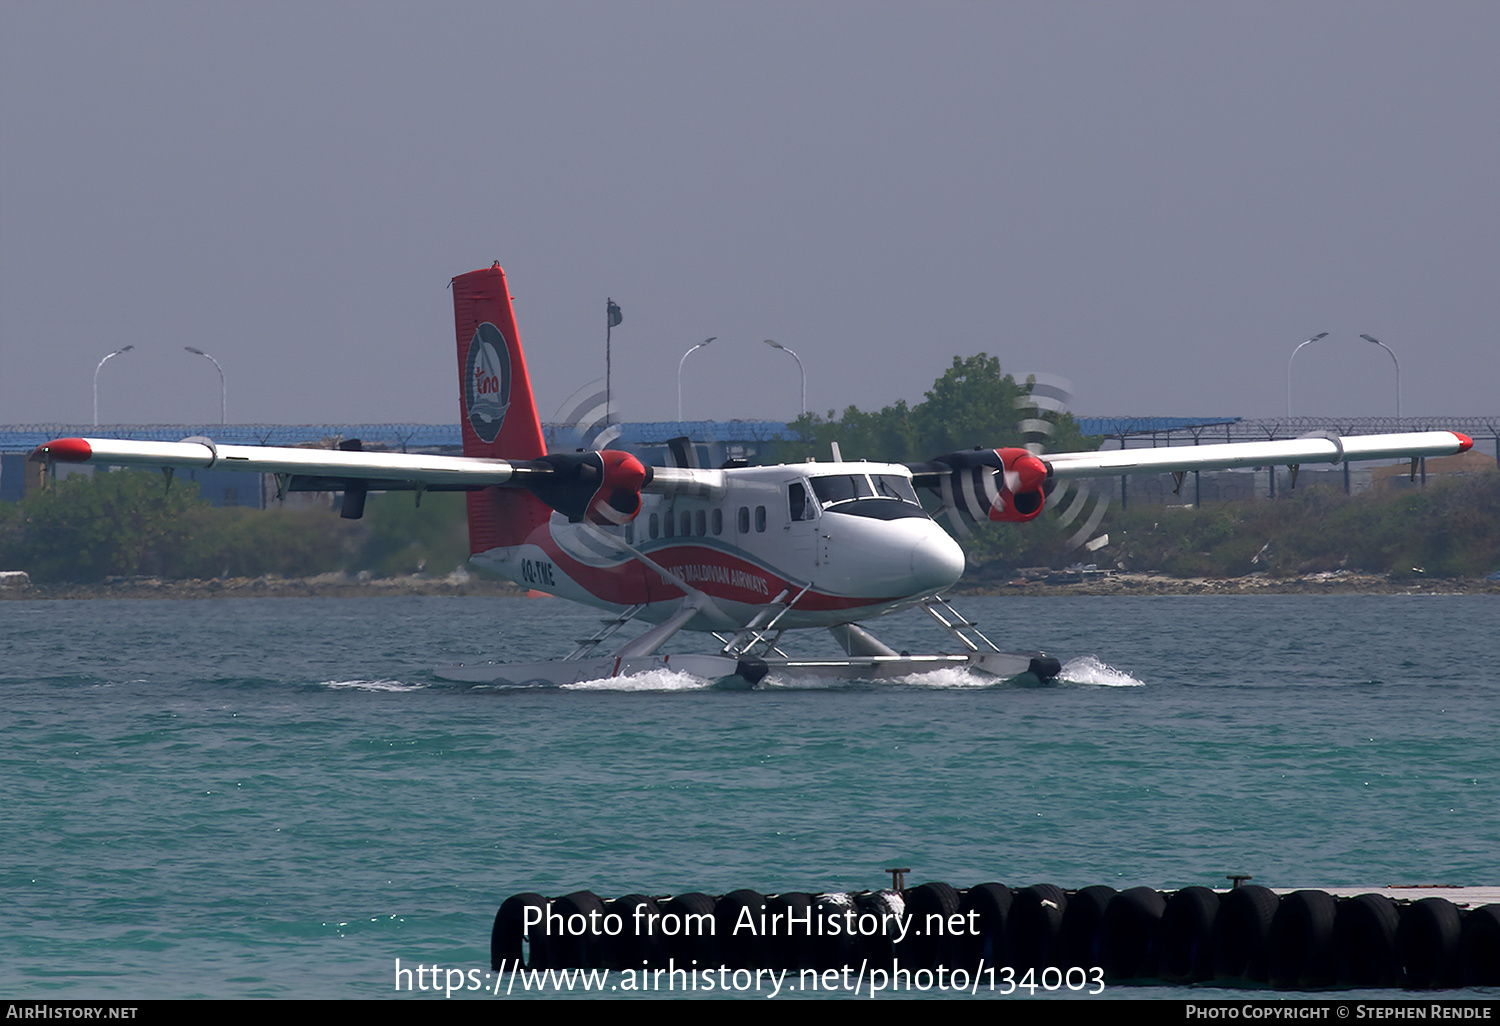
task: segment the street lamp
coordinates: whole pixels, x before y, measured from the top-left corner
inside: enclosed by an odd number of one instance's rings
[[[193,354],[198,355],[210,360],[218,371],[221,379],[221,425],[227,424],[227,393],[224,374],[222,368],[214,358],[201,350],[191,346],[184,346],[185,350]]]
[[[1391,357],[1395,365],[1396,379],[1396,416],[1399,421],[1401,417],[1401,393],[1399,360],[1391,349],[1383,343],[1368,334],[1361,334],[1361,338],[1384,349]]]
[[[682,370],[686,360],[689,355],[696,350],[704,347],[716,340],[717,336],[711,337],[687,350],[679,363],[678,382],[678,422],[681,423],[683,418],[682,399]]]
[[[806,416],[806,378],[805,369],[796,353],[783,345],[771,339],[765,339],[763,343],[776,349],[785,351],[797,361],[801,375],[801,415]]]
[[[100,360],[96,368],[93,381],[93,424],[96,428],[99,422],[98,413],[98,378],[100,369],[111,358],[134,349],[134,345],[127,345],[108,354]]]
[[[1292,362],[1301,348],[1326,337],[1329,333],[1323,332],[1308,339],[1295,348],[1289,358],[1287,372],[1287,416],[1290,420],[1291,414],[1292,380],[1291,376]]]

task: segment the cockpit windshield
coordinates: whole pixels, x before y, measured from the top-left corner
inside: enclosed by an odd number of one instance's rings
[[[887,474],[848,474],[811,477],[812,488],[824,511],[887,519],[925,515],[909,479],[901,475]]]
[[[909,478],[896,475],[872,475],[877,494],[883,497],[894,498],[919,506],[920,502]]]
[[[876,494],[869,481],[867,475],[854,475],[824,476],[812,478],[813,489],[820,502],[824,507],[859,498],[872,497]]]

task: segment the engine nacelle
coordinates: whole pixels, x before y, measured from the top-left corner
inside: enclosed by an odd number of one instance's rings
[[[953,469],[950,475],[951,499],[945,493],[944,498],[977,521],[1026,523],[1038,516],[1045,506],[1048,468],[1041,459],[1021,447],[999,449],[960,451],[937,458],[934,462],[945,464]]]
[[[641,490],[647,479],[647,469],[631,454],[614,449],[576,454],[550,454],[532,462],[552,466],[552,472],[543,479],[528,485],[530,491],[550,507],[575,522],[586,520],[604,526],[625,524],[634,520],[641,510]]]

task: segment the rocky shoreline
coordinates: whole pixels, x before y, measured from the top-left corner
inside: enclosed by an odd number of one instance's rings
[[[1102,595],[1301,594],[1500,594],[1500,580],[1485,578],[1430,578],[1419,576],[1395,578],[1385,575],[1340,571],[1277,578],[1263,572],[1232,578],[1175,578],[1160,573],[1119,571],[1102,574],[1053,573],[1043,580],[1020,578],[1004,581],[979,579],[972,582],[960,582],[951,595]]]
[[[489,596],[521,597],[527,592],[509,582],[487,579],[459,570],[440,578],[419,574],[380,578],[366,574],[328,573],[310,577],[290,578],[276,575],[184,580],[149,577],[108,578],[104,582],[92,584],[47,584],[0,588],[0,599],[46,600],[51,599],[184,599],[302,597],[381,597],[415,595]]]
[[[1316,594],[1500,594],[1500,580],[1485,578],[1437,579],[1410,577],[1395,579],[1382,575],[1340,571],[1278,578],[1261,572],[1236,578],[1175,578],[1149,572],[1053,573],[1044,578],[987,579],[981,571],[952,590],[949,595],[1029,596],[1086,595]],[[150,577],[112,578],[97,584],[14,585],[0,588],[0,600],[105,599],[182,599],[304,597],[476,596],[521,597],[529,592],[511,583],[484,578],[459,570],[442,578],[417,574],[377,579],[367,574],[328,573],[312,577],[290,578],[271,575],[249,578],[175,580]]]

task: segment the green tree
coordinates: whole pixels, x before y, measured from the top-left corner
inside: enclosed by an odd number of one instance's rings
[[[1198,509],[1168,509],[1158,506],[1135,507],[1118,513],[1111,531],[1111,553],[1133,569],[1162,571],[1174,576],[1234,577],[1262,570],[1281,577],[1341,569],[1398,576],[1482,576],[1500,568],[1500,474],[1488,473],[1453,482],[1431,481],[1425,489],[1373,491],[1350,497],[1327,487],[1300,488],[1270,501],[1258,500],[1218,504]]]
[[[344,520],[329,508],[259,509],[244,507],[200,508],[187,513],[188,538],[162,566],[162,575],[177,578],[254,577],[264,575],[309,576],[327,572],[365,568],[359,565],[359,552],[371,533],[365,521]]]
[[[950,367],[936,380],[922,402],[911,408],[902,400],[869,414],[851,405],[840,417],[807,415],[792,424],[796,439],[779,447],[778,457],[785,462],[798,462],[810,456],[826,460],[835,441],[845,458],[919,463],[960,450],[1022,446],[1027,440],[1019,426],[1023,419],[1044,419],[1052,426],[1046,445],[1048,451],[1083,451],[1097,448],[1100,440],[1083,435],[1072,415],[1039,410],[1029,402],[1032,381],[1019,382],[1001,370],[999,359],[984,353],[964,358],[955,356]],[[1006,567],[1049,564],[1068,555],[1067,532],[1059,528],[1050,513],[1023,525],[980,525],[962,539],[973,563],[991,562]],[[940,523],[957,535],[948,516],[941,516]],[[929,509],[937,504],[927,496]]]
[[[26,499],[12,518],[13,522],[0,536],[8,550],[0,554],[0,563],[28,571],[37,582],[102,580],[106,576],[161,572],[176,550],[182,547],[191,531],[186,514],[207,504],[197,496],[196,484],[168,486],[162,474],[124,471],[71,476]]]
[[[954,356],[952,365],[934,383],[921,403],[909,408],[903,399],[870,414],[851,406],[840,417],[807,415],[790,425],[797,437],[781,448],[781,458],[794,462],[809,456],[826,459],[831,442],[838,442],[844,457],[894,461],[921,461],[962,449],[1019,446],[1025,441],[1018,426],[1021,419],[1039,415],[1027,402],[1030,385],[1002,372],[998,358],[981,353],[965,358]],[[1071,415],[1046,413],[1040,415],[1054,426],[1047,447],[1053,451],[1075,451],[1097,447],[1098,440],[1083,437]]]
[[[411,493],[392,492],[371,496],[366,507],[369,533],[359,551],[360,567],[381,576],[424,572],[435,575],[447,574],[467,561],[469,552],[467,528],[466,497],[465,493],[437,492],[425,494],[419,508]]]

